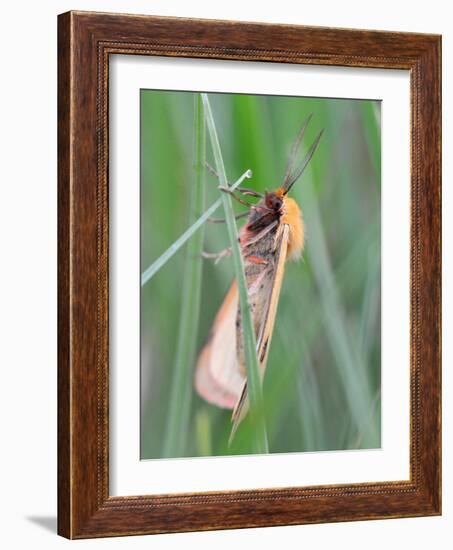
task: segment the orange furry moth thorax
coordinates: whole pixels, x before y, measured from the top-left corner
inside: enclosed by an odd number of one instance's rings
[[[287,256],[287,260],[296,260],[300,259],[304,245],[304,227],[301,209],[293,198],[288,197],[283,188],[279,188],[275,191],[267,192],[264,197],[258,204],[256,209],[251,211],[248,222],[243,228],[241,232],[241,243],[244,244],[253,240],[267,227],[276,222],[279,224],[287,224],[289,227],[289,232]]]
[[[299,260],[302,254],[304,246],[304,224],[301,210],[296,201],[292,198],[285,196],[283,199],[282,215],[279,222],[287,224],[290,226],[287,259],[289,260]]]
[[[296,260],[300,259],[304,245],[304,229],[302,213],[296,201],[292,198],[288,197],[286,191],[283,187],[279,187],[276,191],[266,193],[265,198],[265,203],[268,208],[274,209],[279,216],[279,223],[288,224],[290,228],[287,256],[287,260]]]

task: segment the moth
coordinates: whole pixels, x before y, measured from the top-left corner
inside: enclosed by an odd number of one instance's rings
[[[269,352],[286,261],[300,259],[304,245],[304,225],[301,211],[295,200],[287,195],[305,170],[317,147],[323,132],[318,134],[299,166],[295,167],[298,151],[312,114],[303,123],[290,152],[282,185],[275,190],[264,194],[250,189],[236,188],[241,195],[259,197],[259,202],[254,205],[247,202],[235,192],[231,192],[234,198],[248,207],[247,221],[240,231],[239,238],[244,264],[249,299],[257,345],[257,355],[260,371],[263,378]],[[205,344],[199,355],[195,371],[195,387],[199,395],[208,402],[222,408],[232,409],[232,426],[230,442],[248,410],[247,381],[242,334],[241,315],[237,284],[233,281],[217,314]],[[217,254],[218,258],[228,254],[228,250]]]

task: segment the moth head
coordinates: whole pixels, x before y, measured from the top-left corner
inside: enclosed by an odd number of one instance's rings
[[[276,191],[266,192],[265,197],[265,201],[266,207],[276,212],[280,211],[283,205],[283,189],[279,189]]]

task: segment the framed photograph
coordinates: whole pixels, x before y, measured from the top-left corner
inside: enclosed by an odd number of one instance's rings
[[[58,532],[67,538],[80,538],[436,515],[441,514],[441,123],[441,38],[433,35],[80,12],[59,15],[58,196],[59,211]]]

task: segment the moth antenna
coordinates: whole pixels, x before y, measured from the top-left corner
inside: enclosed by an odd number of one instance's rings
[[[300,166],[297,171],[288,177],[287,181],[285,181],[283,187],[286,195],[289,191],[294,184],[300,177],[304,171],[314,154],[324,131],[324,129],[322,129],[317,136],[314,141],[304,158]]]
[[[313,115],[314,114],[310,114],[304,121],[293,145],[286,165],[285,174],[282,186],[286,189],[287,182],[290,180],[297,154],[300,144],[304,136],[307,127]]]

